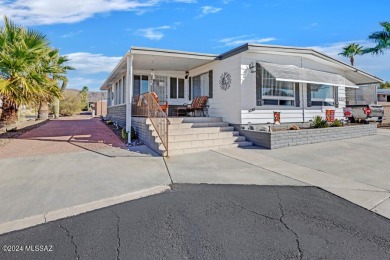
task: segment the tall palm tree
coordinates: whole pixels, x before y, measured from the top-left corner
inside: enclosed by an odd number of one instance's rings
[[[390,22],[382,22],[379,24],[383,27],[382,31],[375,32],[370,35],[369,34],[369,39],[376,43],[376,47],[364,49],[364,53],[380,54],[384,54],[385,49],[390,49]]]
[[[0,28],[0,77],[9,83],[0,89],[0,96],[2,96],[2,112],[0,120],[6,123],[13,123],[18,121],[17,111],[20,104],[27,104],[35,96],[43,92],[42,86],[48,83],[47,78],[43,75],[39,69],[42,59],[47,54],[50,47],[48,41],[44,35],[39,32],[15,25],[6,17],[4,17],[4,27]]]
[[[55,107],[54,106],[54,111],[55,117],[58,117],[59,111],[59,99],[63,91],[66,87],[68,81],[66,76],[67,70],[75,70],[71,67],[64,64],[69,60],[66,56],[59,56],[59,49],[52,49],[48,54],[42,63],[42,73],[47,75],[50,80],[50,84],[47,85],[49,91],[48,95],[43,95],[39,100],[39,108],[38,117],[45,120],[48,116],[48,110],[49,108],[48,103],[53,103]],[[55,108],[58,106],[58,109]]]
[[[343,48],[343,52],[339,53],[339,55],[350,58],[351,67],[352,66],[354,66],[354,61],[355,61],[354,57],[357,55],[361,55],[362,53],[362,49],[363,47],[358,44],[354,43],[352,43]]]
[[[20,104],[28,104],[33,102],[39,104],[50,102],[61,97],[61,89],[67,81],[66,74],[67,70],[74,69],[63,64],[69,60],[64,56],[59,56],[59,50],[51,48],[48,41],[44,35],[39,32],[15,25],[5,17],[4,20],[4,27],[0,28],[0,78],[8,82],[4,86],[0,84],[0,94],[3,98],[3,110],[0,120],[9,123],[17,121],[17,109]],[[62,81],[62,86],[59,85]]]

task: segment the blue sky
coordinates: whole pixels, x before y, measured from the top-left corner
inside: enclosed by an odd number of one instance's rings
[[[368,35],[381,29],[379,22],[390,21],[390,7],[389,0],[356,1],[344,0],[275,0],[271,1],[255,0],[216,0],[212,1],[194,0],[95,0],[64,1],[43,0],[0,0],[0,15],[6,15],[15,22],[41,31],[47,35],[53,46],[61,50],[61,54],[69,56],[71,65],[78,70],[69,73],[69,88],[82,88],[85,84],[92,90],[97,90],[120,59],[131,46],[149,47],[218,54],[222,53],[247,42],[255,43],[304,47],[310,47],[348,63],[346,58],[337,55],[349,42],[356,42],[365,46],[373,45],[368,40]],[[368,55],[356,57],[355,66],[390,82],[390,50],[384,55],[375,57]]]

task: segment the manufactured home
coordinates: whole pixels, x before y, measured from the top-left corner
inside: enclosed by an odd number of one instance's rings
[[[169,149],[171,154],[199,151],[211,148],[225,147],[231,145],[241,146],[250,145],[243,137],[238,136],[236,130],[244,125],[266,124],[275,122],[274,112],[279,112],[280,124],[302,123],[308,122],[318,115],[325,117],[326,110],[333,110],[336,118],[343,119],[343,108],[346,104],[346,89],[379,84],[383,80],[312,49],[304,48],[250,44],[246,44],[227,52],[219,55],[169,50],[133,47],[125,55],[103,84],[101,90],[107,90],[108,117],[125,127],[129,131],[132,126],[145,143],[153,149],[165,155]],[[187,106],[191,106],[197,97],[207,97],[207,103],[198,111],[189,112]],[[156,93],[158,104],[164,104],[163,110],[153,104],[146,96],[151,92]],[[208,132],[202,127],[219,128],[219,132]],[[208,133],[209,139],[201,140],[201,133]],[[187,132],[177,130],[189,128]],[[162,123],[170,126],[160,127]]]

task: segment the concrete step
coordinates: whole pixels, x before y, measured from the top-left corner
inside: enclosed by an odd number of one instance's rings
[[[169,143],[180,142],[186,141],[190,141],[216,139],[227,138],[235,136],[239,136],[239,132],[238,131],[226,132],[207,133],[193,134],[169,135]]]
[[[231,144],[219,145],[210,146],[206,147],[191,148],[177,149],[169,150],[169,156],[171,156],[183,154],[192,153],[204,151],[215,150],[231,148],[243,147],[252,146],[252,143],[250,142],[245,141],[243,142],[239,142]]]
[[[198,128],[209,127],[228,127],[229,125],[228,123],[224,122],[210,122],[206,123],[184,123],[170,124],[169,126],[169,130],[178,129]]]
[[[174,129],[169,129],[169,136],[179,135],[194,134],[209,133],[207,134],[216,133],[230,131],[234,131],[234,127],[226,126],[222,127],[210,127],[198,128],[194,128]]]
[[[222,118],[220,117],[169,117],[169,120],[171,124],[186,123],[207,123],[218,122],[222,122]]]
[[[170,151],[173,150],[180,149],[193,148],[197,148],[214,146],[227,145],[232,144],[236,142],[242,142],[246,140],[245,137],[241,136],[234,136],[232,137],[228,137],[217,139],[196,140],[190,141],[185,141],[169,142],[168,148]]]

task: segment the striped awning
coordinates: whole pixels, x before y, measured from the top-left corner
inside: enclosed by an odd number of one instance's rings
[[[260,66],[270,73],[277,81],[299,82],[306,83],[329,85],[345,87],[354,88],[359,88],[358,86],[344,77],[338,74],[297,67],[293,65],[282,65],[270,63],[260,62]]]

